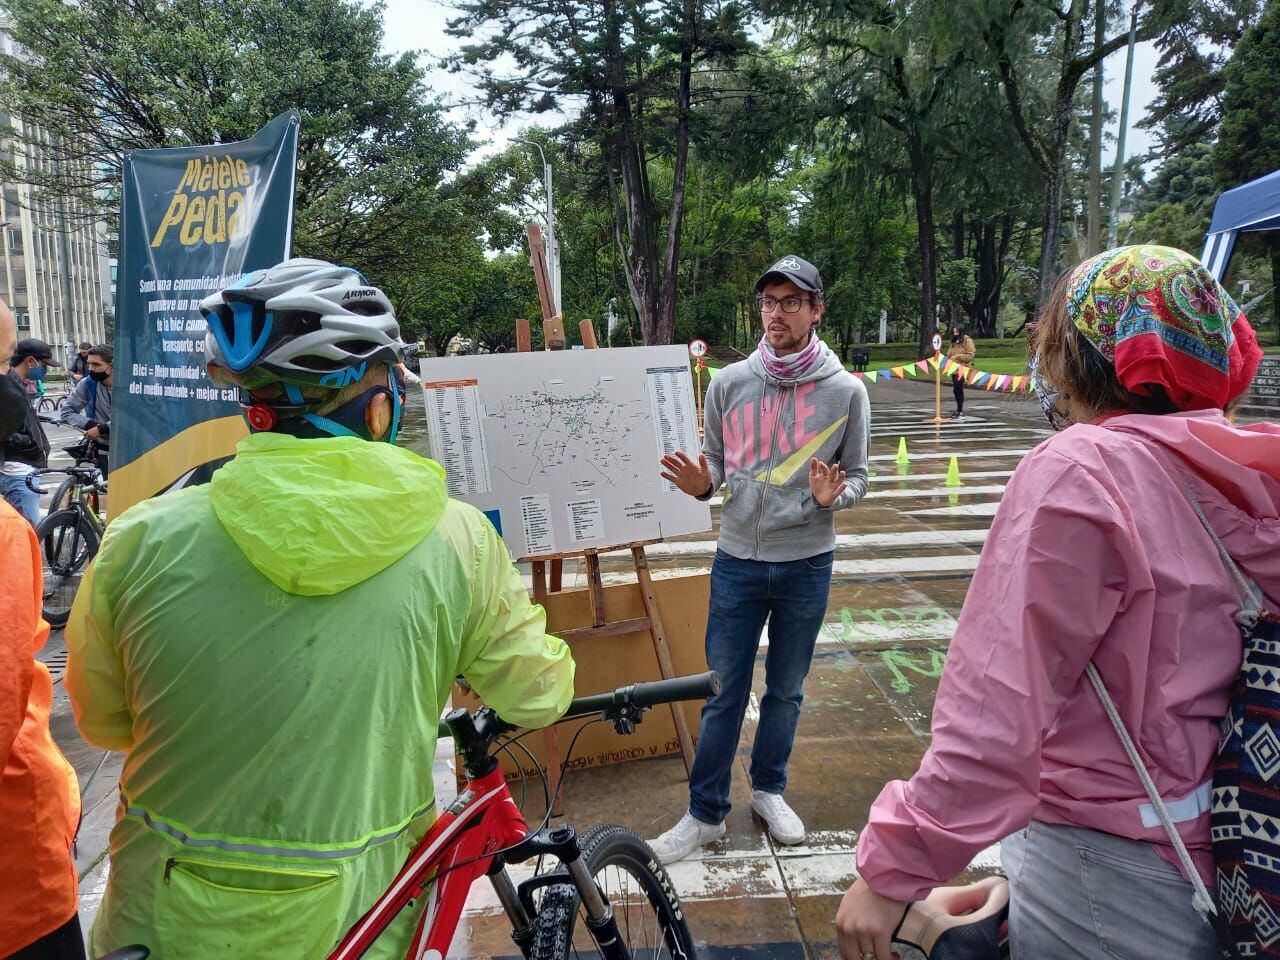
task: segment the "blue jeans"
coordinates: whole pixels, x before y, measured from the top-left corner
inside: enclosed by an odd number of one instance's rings
[[[8,502],[35,527],[40,522],[40,495],[28,487],[26,481],[26,476],[14,476],[0,473],[0,495]]]
[[[762,631],[767,620],[769,641],[765,670],[765,687],[749,770],[753,789],[781,794],[787,785],[786,771],[803,699],[803,686],[827,607],[834,552],[789,562],[744,561],[717,550],[711,574],[711,598],[705,646],[708,666],[720,673],[724,684],[722,693],[708,700],[701,713],[699,741],[690,779],[690,811],[695,818],[710,825],[722,822],[730,809],[730,784]]]

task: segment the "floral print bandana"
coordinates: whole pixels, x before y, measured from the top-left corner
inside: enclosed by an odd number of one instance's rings
[[[1132,393],[1149,396],[1153,385],[1161,387],[1180,410],[1222,408],[1249,388],[1261,355],[1252,327],[1228,293],[1196,258],[1176,248],[1153,245],[1135,245],[1111,249],[1081,263],[1072,270],[1067,281],[1067,312],[1075,327],[1114,366],[1121,385]]]

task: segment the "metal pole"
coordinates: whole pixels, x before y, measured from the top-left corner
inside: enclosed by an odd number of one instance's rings
[[[552,171],[541,145],[537,142],[519,138],[513,138],[513,142],[529,145],[537,149],[544,168],[544,185],[546,204],[545,218],[547,223],[546,257],[550,276],[552,301],[556,315],[562,315],[560,255],[555,233],[554,221]]]
[[[1137,11],[1136,6],[1131,14],[1131,24],[1120,123],[1118,134],[1117,151],[1114,167],[1108,233],[1108,246],[1112,248],[1117,245],[1118,229],[1118,214],[1122,190],[1126,135],[1131,94],[1135,46],[1136,40]]]

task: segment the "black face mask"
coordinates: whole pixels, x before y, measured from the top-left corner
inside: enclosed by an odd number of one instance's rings
[[[0,374],[0,439],[6,438],[12,434],[21,430],[25,426],[28,402],[23,388],[13,377],[6,374]]]
[[[111,375],[111,371],[91,371],[88,372],[89,377],[95,381],[99,382],[103,382]]]

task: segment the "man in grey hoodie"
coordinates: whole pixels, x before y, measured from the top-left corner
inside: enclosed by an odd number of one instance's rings
[[[723,693],[710,699],[702,711],[698,747],[691,776],[689,809],[677,824],[650,844],[664,864],[671,862],[724,835],[732,772],[762,631],[768,621],[766,684],[751,760],[752,806],[777,842],[796,845],[806,836],[802,821],[783,800],[788,763],[803,698],[802,688],[827,607],[835,544],[834,512],[855,505],[867,491],[870,414],[865,389],[816,334],[824,310],[822,281],[816,266],[791,254],[771,266],[754,286],[764,332],[758,348],[744,361],[725,367],[712,382],[706,397],[703,451],[696,462],[682,451],[662,458],[663,476],[691,496],[708,500],[723,482],[726,486],[712,577],[706,648],[708,664],[724,678]]]

